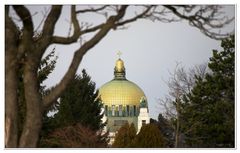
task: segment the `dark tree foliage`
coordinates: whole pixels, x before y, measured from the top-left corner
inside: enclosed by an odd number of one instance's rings
[[[165,143],[166,147],[174,147],[174,130],[170,123],[171,121],[167,119],[161,114],[159,114],[158,119],[157,121],[153,119],[150,119],[150,123],[157,125],[158,128],[161,132],[164,138]]]
[[[40,88],[39,89],[43,96],[44,95],[45,95],[48,89],[46,89],[46,86],[42,84],[48,77],[53,71],[56,65],[56,64],[58,57],[59,56],[55,56],[55,47],[46,57],[41,60],[38,70],[38,79],[40,86]]]
[[[165,144],[165,140],[161,132],[155,124],[146,124],[148,125],[143,125],[140,131],[135,138],[133,142],[132,147],[139,148],[161,148],[166,146]]]
[[[185,97],[186,105],[185,105],[182,113],[182,117],[184,120],[183,126],[185,131],[186,139],[186,143],[191,147],[234,147],[234,124],[235,126],[234,117],[234,97],[235,93],[234,88],[234,77],[235,79],[234,67],[235,53],[234,36],[223,40],[221,44],[223,51],[213,50],[213,57],[211,57],[208,66],[212,72],[207,74],[204,79],[197,77],[196,84],[190,94]]]
[[[112,143],[112,147],[117,148],[128,148],[132,147],[132,143],[136,135],[136,130],[133,123],[132,122],[130,126],[127,122],[126,124],[125,124],[118,130],[113,144]]]
[[[59,99],[56,106],[55,104],[55,111],[58,111],[57,112],[51,120],[52,123],[54,123],[55,127],[63,127],[68,125],[72,125],[78,123],[82,124],[82,125],[90,128],[95,131],[102,129],[105,124],[106,123],[102,123],[101,118],[104,116],[101,112],[102,104],[101,100],[98,97],[98,91],[96,91],[95,87],[95,83],[91,81],[91,77],[87,74],[85,70],[83,69],[81,75],[76,75],[74,79],[70,83],[66,90],[59,98]]]
[[[58,112],[53,116],[48,117],[46,114],[43,121],[43,127],[41,133],[40,143],[39,146],[42,147],[54,147],[54,142],[49,143],[52,140],[62,139],[53,133],[60,131],[65,130],[65,127],[74,128],[79,128],[74,126],[80,123],[81,127],[94,131],[95,135],[94,139],[98,138],[98,141],[104,144],[108,142],[107,134],[101,135],[102,130],[106,123],[102,123],[101,118],[102,120],[103,114],[101,113],[102,103],[98,96],[98,92],[95,88],[95,83],[91,81],[91,77],[87,74],[85,70],[82,70],[82,75],[76,75],[74,79],[70,83],[66,90],[59,98],[59,99],[49,112]],[[78,144],[71,146],[74,147],[77,145],[84,147],[90,147],[88,144],[84,145],[86,143],[80,143],[76,142]],[[60,146],[63,143],[58,143],[57,147],[68,147],[65,145]],[[90,140],[92,137],[88,137],[89,141],[95,142],[95,140]],[[45,142],[48,141],[49,145]],[[78,139],[84,139],[83,137],[81,138]],[[51,137],[48,136],[51,135]]]

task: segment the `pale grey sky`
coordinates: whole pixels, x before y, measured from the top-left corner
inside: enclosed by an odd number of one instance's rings
[[[117,57],[117,51],[122,51],[122,56],[121,57],[125,64],[127,79],[134,82],[140,86],[145,93],[148,100],[149,108],[151,117],[156,119],[158,115],[161,111],[158,107],[158,99],[163,97],[169,92],[165,81],[169,80],[169,71],[173,72],[177,62],[181,62],[184,67],[189,68],[194,66],[208,61],[212,54],[212,49],[221,50],[220,45],[220,41],[213,40],[204,35],[196,28],[189,26],[187,22],[166,23],[154,22],[147,20],[138,20],[136,23],[129,24],[128,28],[124,30],[110,31],[105,38],[86,54],[83,59],[78,70],[79,74],[84,67],[92,78],[98,88],[105,83],[113,79],[113,71]],[[56,52],[59,57],[54,71],[44,83],[49,87],[59,82],[69,66],[75,50],[80,44],[74,44],[72,45],[52,45],[49,49],[56,47]],[[65,6],[60,19],[57,24],[55,34],[61,35],[65,35],[68,33],[69,25],[69,6]],[[41,11],[44,7],[38,5],[34,6],[30,6],[32,14],[39,12],[33,16],[36,26],[40,23],[42,16]],[[82,20],[91,20],[92,23],[101,22],[104,18],[100,16],[93,16],[93,14],[79,17]],[[226,11],[229,16],[234,16],[234,6],[227,6]],[[234,23],[224,30],[232,31],[234,26]]]

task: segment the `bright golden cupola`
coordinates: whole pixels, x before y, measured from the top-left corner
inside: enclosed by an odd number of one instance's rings
[[[116,62],[116,64],[114,70],[114,77],[115,75],[114,79],[126,79],[125,76],[125,71],[124,62],[119,58]]]
[[[126,106],[130,106],[139,107],[140,101],[142,97],[145,97],[145,95],[141,88],[139,86],[132,82],[126,79],[126,75],[124,63],[122,59],[120,57],[116,62],[114,70],[114,79],[106,83],[99,89],[99,93],[101,97],[103,104],[109,106],[121,106],[119,105]]]
[[[103,121],[107,121],[106,130],[110,132],[111,143],[115,134],[111,135],[112,131],[114,133],[121,127],[128,122],[129,124],[133,123],[136,129],[139,129],[140,125],[146,123],[150,123],[144,118],[142,118],[144,109],[147,109],[147,100],[144,93],[140,87],[126,78],[126,71],[125,67],[124,62],[120,57],[121,53],[119,51],[119,57],[116,61],[114,69],[114,78],[110,81],[104,84],[99,90],[99,94],[101,99],[103,103],[103,107],[104,113]]]

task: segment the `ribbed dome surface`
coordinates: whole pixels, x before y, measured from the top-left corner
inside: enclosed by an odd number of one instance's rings
[[[110,106],[115,105],[134,105],[139,106],[140,102],[140,99],[144,96],[145,98],[145,95],[141,88],[139,87],[134,83],[130,81],[126,80],[118,80],[114,79],[114,80],[108,82],[102,86],[99,90],[99,94],[105,106],[106,105]]]

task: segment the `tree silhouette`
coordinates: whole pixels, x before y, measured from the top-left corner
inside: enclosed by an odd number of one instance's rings
[[[153,124],[149,124],[142,126],[142,127],[140,131],[135,138],[132,146],[136,148],[160,148],[165,147],[165,143],[166,143],[164,138],[162,134],[158,128],[157,125]]]
[[[182,116],[184,120],[183,124],[183,128],[185,132],[186,136],[186,143],[191,147],[234,147],[234,129],[235,125],[234,118],[234,106],[235,108],[234,99],[235,93],[234,89],[235,75],[234,67],[235,55],[235,45],[234,36],[232,36],[223,40],[221,45],[224,51],[213,50],[213,57],[211,57],[208,66],[210,68],[211,72],[206,75],[207,76],[203,78],[197,77],[196,84],[190,93],[186,96],[185,100],[185,104],[183,108]]]
[[[130,126],[127,122],[126,124],[125,124],[118,130],[113,144],[112,143],[112,147],[117,148],[127,148],[132,147],[132,144],[134,139],[136,135],[136,130],[133,123],[132,122]]]

